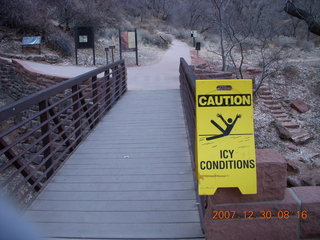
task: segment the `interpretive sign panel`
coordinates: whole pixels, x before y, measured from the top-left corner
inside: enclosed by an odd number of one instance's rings
[[[135,51],[136,47],[135,34],[135,32],[121,32],[121,47],[122,51]]]
[[[120,59],[122,59],[122,52],[126,52],[135,51],[136,55],[136,65],[138,65],[138,51],[137,36],[137,32],[136,28],[134,31],[121,31],[119,28],[119,37],[120,55]]]
[[[252,80],[247,79],[243,80],[236,79],[234,80],[196,80],[196,110],[197,160],[196,164],[197,168],[198,187],[199,195],[213,195],[218,188],[238,187],[242,194],[256,194],[257,189],[256,182],[256,163],[254,137],[253,108],[252,91]]]
[[[39,45],[41,42],[41,36],[33,36],[31,37],[23,37],[22,41],[22,45]]]

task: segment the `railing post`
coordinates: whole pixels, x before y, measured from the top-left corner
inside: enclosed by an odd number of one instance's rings
[[[120,80],[119,65],[116,65],[114,69],[115,69],[115,74],[114,78],[115,84],[115,101],[117,101],[120,97],[121,93],[120,92]]]
[[[127,74],[127,69],[125,67],[124,61],[122,64],[121,62],[121,70],[122,68],[121,73],[121,93],[123,94],[127,89],[127,80],[126,82]]]
[[[116,68],[115,66],[111,68],[112,73],[111,77],[110,81],[111,80],[110,84],[111,86],[111,104],[113,105],[116,100]]]
[[[42,141],[42,144],[45,149],[43,153],[44,155],[43,159],[46,159],[51,153],[51,144],[50,133],[47,133],[50,131],[50,127],[48,122],[41,127],[41,130],[42,136],[47,134],[48,135],[44,137]],[[40,102],[39,103],[39,111],[43,111],[43,110],[47,109],[45,112],[40,115],[40,122],[41,124],[47,121],[49,117],[49,112],[47,108],[49,107],[48,100],[46,99]],[[45,165],[46,169],[48,169],[52,164],[52,159],[50,158],[48,159],[47,159],[44,165]],[[46,176],[48,180],[53,173],[54,171],[53,167],[52,169],[48,171],[47,175]]]
[[[72,87],[72,94],[73,108],[73,118],[75,134],[75,139],[79,138],[76,142],[76,146],[77,145],[81,142],[81,136],[80,138],[82,132],[81,128],[79,128],[81,123],[80,115],[80,111],[76,111],[80,108],[80,103],[76,101],[79,99],[79,93],[76,92],[79,90],[79,85],[77,84],[73,86]],[[79,129],[77,129],[78,127]]]
[[[111,91],[111,87],[110,74],[110,70],[109,68],[105,71],[104,76],[105,74],[105,100],[106,110],[109,110],[111,107],[111,97],[112,99]]]
[[[91,79],[92,83],[92,92],[93,106],[93,111],[95,112],[94,117],[94,125],[96,125],[99,121],[98,117],[99,115],[99,100],[98,91],[97,76],[93,76]]]

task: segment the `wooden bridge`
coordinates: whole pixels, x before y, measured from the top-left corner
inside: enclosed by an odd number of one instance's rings
[[[196,193],[193,162],[194,154],[194,76],[186,62],[181,58],[180,69],[181,90],[127,91],[125,62],[121,61],[102,67],[49,88],[0,109],[1,132],[0,137],[0,168],[2,189],[26,206],[26,215],[39,225],[47,238],[89,239],[132,238],[138,239],[183,238],[203,238],[201,226],[203,205]]]

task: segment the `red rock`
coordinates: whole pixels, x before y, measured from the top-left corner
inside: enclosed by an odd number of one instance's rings
[[[210,228],[208,226],[208,222],[205,226],[205,236],[206,240],[246,240],[250,239],[265,240],[294,240],[298,239],[298,220],[294,218],[289,218],[288,220],[268,219],[259,219],[221,220],[214,222]]]
[[[302,171],[300,170],[304,168],[304,164],[300,161],[298,159],[294,160],[293,160],[289,159],[291,160],[287,160],[288,172],[293,172],[298,173]]]
[[[290,211],[290,215],[295,216],[298,209],[298,205],[291,193],[286,187],[284,193],[284,197],[282,200],[274,201],[246,202],[246,204],[242,203],[225,203],[217,204],[212,201],[208,200],[208,205],[206,210],[209,219],[212,219],[213,215],[213,211],[235,211],[235,218],[246,218],[244,215],[244,211],[253,211],[252,216],[257,217],[261,217],[261,211],[270,211],[273,217],[277,217],[279,210],[284,210]]]
[[[291,102],[291,106],[299,112],[302,113],[307,112],[310,108],[310,106],[303,101],[303,100],[299,98]]]
[[[301,201],[301,211],[307,211],[307,217],[303,220],[300,216],[300,227],[301,225],[300,233],[300,237],[303,238],[320,238],[320,186],[312,186],[308,187],[296,187],[292,188],[293,190]]]
[[[209,203],[205,213],[204,226],[206,240],[210,239],[214,240],[225,239],[270,239],[298,239],[299,225],[299,219],[297,218],[298,204],[289,190],[286,190],[284,199],[281,201],[254,202],[243,204],[244,203],[224,204],[217,204]],[[213,219],[213,218],[217,212],[212,211],[221,211],[222,216],[228,216],[228,213],[234,214],[229,211],[235,211],[234,218],[232,219]],[[270,219],[261,219],[262,214],[267,212],[272,215]],[[290,212],[287,219],[282,218],[284,211]],[[248,220],[248,216],[252,214],[253,218]]]
[[[284,198],[284,194],[287,183],[287,164],[285,160],[279,153],[277,150],[271,149],[256,149],[257,167],[257,194],[242,195],[237,188],[219,188],[214,195],[208,197],[208,201],[211,201],[216,204],[223,203],[232,203],[254,201],[282,200]]]

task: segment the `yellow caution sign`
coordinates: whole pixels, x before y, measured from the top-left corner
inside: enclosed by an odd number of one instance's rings
[[[198,187],[199,195],[213,195],[217,188],[238,187],[242,194],[256,194],[257,190],[256,181],[256,163],[254,137],[253,108],[252,85],[252,80],[244,79],[238,79],[234,80],[196,80],[196,140],[197,144],[196,148],[197,156],[196,165],[197,169]]]

